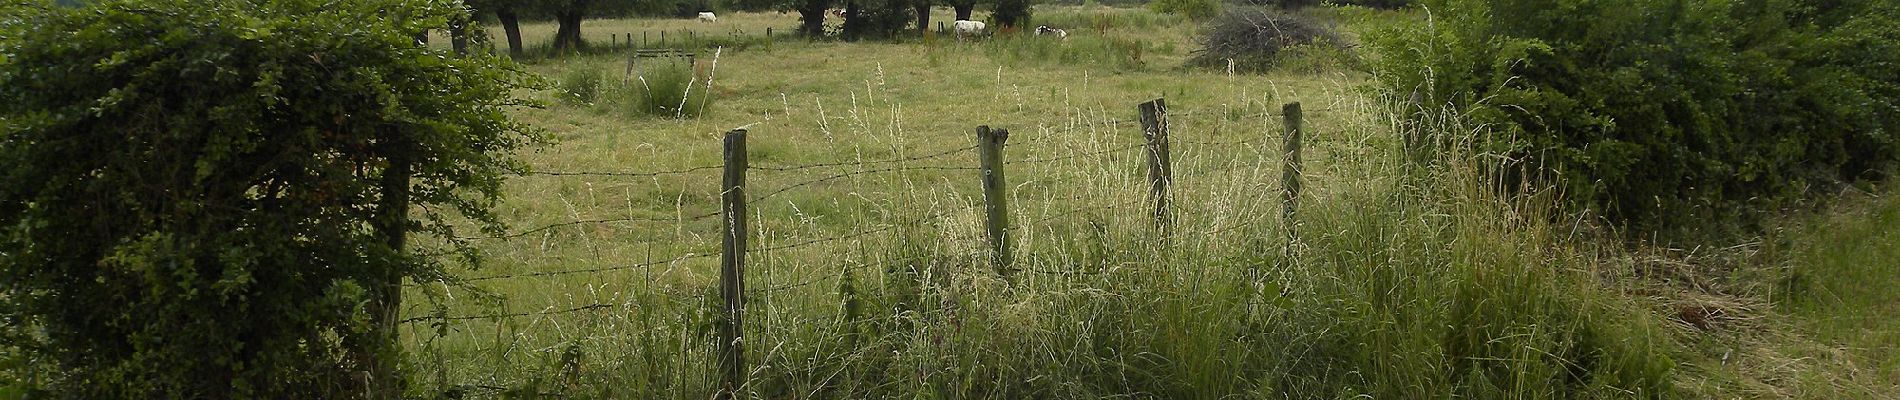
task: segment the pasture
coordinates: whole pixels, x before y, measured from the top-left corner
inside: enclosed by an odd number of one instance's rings
[[[1554,192],[1501,201],[1485,194],[1475,152],[1440,170],[1407,170],[1390,101],[1373,95],[1360,57],[1315,56],[1260,75],[1185,68],[1199,24],[1138,9],[1039,7],[1035,21],[1069,30],[1067,41],[1026,35],[962,40],[947,35],[890,42],[811,42],[789,36],[797,14],[724,13],[711,25],[690,19],[586,20],[583,31],[595,51],[524,64],[550,81],[550,89],[530,94],[547,105],[515,116],[547,130],[553,143],[520,156],[535,172],[511,179],[498,210],[511,225],[500,237],[468,238],[485,252],[481,268],[450,267],[466,284],[422,283],[406,288],[404,340],[417,393],[517,397],[704,398],[719,385],[714,341],[720,298],[722,138],[731,128],[747,129],[750,250],[746,268],[745,393],[764,398],[1094,398],[1126,395],[1163,398],[1412,396],[1607,397],[1836,394],[1877,395],[1881,389],[1815,372],[1794,384],[1761,382],[1779,363],[1828,372],[1846,363],[1787,356],[1807,350],[1757,343],[1729,364],[1736,341],[1707,339],[1672,317],[1677,304],[1695,300],[1694,290],[1650,283],[1633,268],[1667,251],[1629,250],[1596,241],[1591,229],[1551,224]],[[694,88],[712,94],[691,118],[656,117],[631,111],[625,96],[651,71],[681,62],[665,58],[628,59],[627,36],[676,40],[685,31],[734,46],[699,51]],[[1010,131],[1004,157],[1017,272],[1004,277],[991,264],[975,142],[979,124]],[[1156,229],[1137,104],[1157,97],[1167,101],[1173,174],[1170,230]],[[1306,109],[1298,219],[1282,219],[1283,103]],[[1378,26],[1417,20],[1416,14],[1330,9],[1316,12],[1352,37]],[[580,102],[561,91],[574,80],[599,80],[598,94]],[[552,24],[524,24],[526,43],[546,43]]]

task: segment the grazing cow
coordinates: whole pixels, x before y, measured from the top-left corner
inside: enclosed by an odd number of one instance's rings
[[[956,20],[954,23],[955,30],[959,37],[966,35],[975,35],[982,34],[986,27],[983,22],[966,20]]]
[[[698,12],[697,19],[702,22],[709,23],[716,22],[717,18],[713,12]]]
[[[1048,35],[1053,35],[1059,38],[1066,39],[1067,32],[1064,30],[1043,25],[1037,27],[1036,32],[1037,36]]]

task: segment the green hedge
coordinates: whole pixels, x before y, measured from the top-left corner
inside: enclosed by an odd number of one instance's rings
[[[405,281],[442,279],[439,263],[416,254],[446,254],[467,248],[452,245],[450,220],[481,222],[498,232],[489,208],[498,196],[502,176],[522,168],[508,156],[537,136],[504,114],[529,76],[492,57],[459,58],[416,44],[414,32],[444,25],[456,4],[438,0],[103,0],[75,10],[36,4],[0,5],[0,154],[0,259],[0,358],[26,360],[30,378],[6,390],[27,395],[45,389],[65,398],[350,398],[365,396],[367,377],[396,376],[370,385],[400,391],[400,374],[364,374],[369,371],[393,372],[403,357],[388,317],[401,311],[386,299]],[[409,241],[409,250],[387,235],[400,230],[434,237]]]
[[[1841,0],[1818,3],[1793,0],[1431,0],[1423,2],[1431,21],[1378,33],[1380,83],[1394,98],[1415,100],[1411,118],[1426,129],[1414,138],[1415,149],[1459,132],[1434,132],[1432,127],[1485,126],[1491,134],[1480,140],[1488,149],[1528,163],[1505,176],[1515,181],[1556,181],[1578,207],[1590,208],[1638,231],[1687,230],[1709,225],[1704,221],[1744,221],[1820,189],[1843,183],[1883,178],[1894,167],[1896,131],[1900,124],[1900,5],[1882,0]],[[1431,120],[1451,115],[1472,126]]]

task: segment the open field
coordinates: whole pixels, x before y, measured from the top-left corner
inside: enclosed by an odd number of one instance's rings
[[[1586,223],[1552,224],[1553,192],[1500,200],[1481,183],[1479,154],[1459,154],[1438,169],[1408,170],[1400,157],[1397,120],[1350,60],[1316,60],[1262,76],[1179,68],[1194,47],[1195,22],[1135,9],[1038,8],[1037,21],[1069,28],[1069,41],[1033,37],[857,43],[809,42],[786,37],[700,54],[698,69],[713,94],[697,118],[659,118],[628,111],[626,89],[640,84],[623,55],[607,53],[536,62],[526,68],[556,81],[590,69],[605,75],[601,97],[590,104],[566,100],[553,90],[532,94],[549,105],[516,116],[549,132],[555,143],[521,157],[538,172],[513,179],[498,211],[513,225],[504,238],[473,238],[488,256],[479,270],[451,267],[468,285],[424,283],[405,291],[411,321],[404,336],[419,392],[528,397],[704,398],[716,384],[712,337],[719,276],[721,138],[738,126],[748,129],[751,241],[745,333],[749,392],[763,398],[1211,398],[1484,397],[1488,398],[1881,397],[1895,394],[1896,362],[1891,297],[1835,279],[1896,283],[1890,270],[1868,269],[1894,254],[1893,207],[1871,200],[1850,240],[1828,240],[1829,231],[1792,229],[1785,246],[1753,246],[1709,256],[1611,245]],[[1006,164],[1018,272],[1003,278],[990,265],[974,136],[978,125],[1009,129]],[[1735,283],[1733,292],[1657,280],[1650,265],[1710,265],[1734,259],[1746,270],[1775,262],[1818,265],[1809,292]],[[1136,103],[1165,97],[1173,145],[1173,234],[1155,229]],[[704,34],[790,32],[797,15],[740,13],[708,25],[689,20],[588,20],[583,32],[598,45],[612,33],[696,30]],[[1296,224],[1281,218],[1282,103],[1304,106],[1303,192]],[[1330,11],[1349,33],[1412,18],[1409,14]],[[1736,318],[1701,325],[1684,310],[1718,309]],[[544,42],[551,24],[525,24],[527,43]],[[1788,282],[1787,273],[1766,267],[1759,282]],[[647,59],[631,68],[641,72],[669,61]]]

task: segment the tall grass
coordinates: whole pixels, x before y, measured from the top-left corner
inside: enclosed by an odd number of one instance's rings
[[[1672,395],[1671,343],[1656,316],[1594,280],[1611,249],[1560,239],[1551,217],[1555,193],[1499,191],[1483,164],[1497,159],[1470,149],[1443,157],[1429,168],[1408,169],[1399,141],[1383,139],[1400,125],[1358,124],[1343,135],[1361,140],[1321,140],[1308,148],[1331,154],[1361,154],[1311,168],[1296,241],[1283,239],[1288,222],[1271,217],[1278,203],[1249,195],[1277,185],[1277,148],[1182,150],[1179,236],[1160,241],[1145,216],[1138,152],[1011,172],[1066,181],[1063,192],[1018,192],[1020,273],[997,277],[981,244],[979,208],[953,188],[924,189],[912,180],[873,183],[873,187],[913,187],[890,202],[845,214],[812,204],[790,211],[814,220],[833,215],[886,215],[923,222],[836,245],[755,253],[751,285],[772,290],[751,295],[746,337],[751,353],[746,391],[765,398],[1091,398],[1126,396],[1167,398],[1294,397],[1660,398]],[[575,278],[564,287],[586,287],[585,292],[547,293],[529,281],[514,292],[620,304],[602,312],[458,323],[457,328],[477,334],[444,336],[445,382],[490,382],[519,391],[597,398],[703,398],[713,390],[709,324],[716,294],[703,276],[670,267]],[[1050,137],[1034,145],[1088,152],[1119,145],[1085,133]],[[802,227],[781,227],[758,235],[781,243],[808,240]],[[1471,136],[1482,129],[1453,125],[1433,128]],[[1050,218],[1078,207],[1118,205]],[[1179,130],[1209,122],[1181,118]],[[1377,111],[1353,117],[1392,121]]]
[[[700,72],[693,66],[679,59],[668,58],[644,63],[631,78],[620,84],[617,89],[620,100],[618,106],[630,111],[634,114],[676,118],[697,117],[714,103],[709,87],[712,81],[708,75]]]

